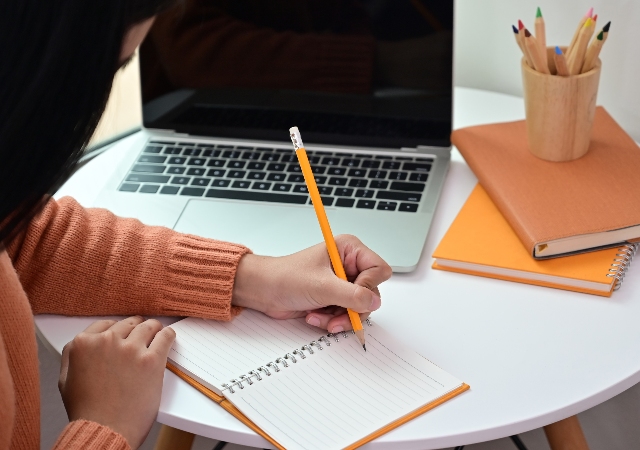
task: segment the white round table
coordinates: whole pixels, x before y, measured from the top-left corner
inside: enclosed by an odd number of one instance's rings
[[[455,148],[450,169],[420,264],[412,274],[396,274],[381,287],[383,305],[374,318],[388,330],[396,330],[397,337],[446,370],[470,385],[472,390],[366,445],[365,449],[436,449],[495,439],[541,427],[579,413],[611,398],[640,381],[640,280],[633,265],[621,289],[608,298],[491,279],[433,270],[431,254],[475,185],[477,180]],[[269,444],[218,406],[166,370],[158,421],[195,434],[244,445],[269,448]],[[455,128],[490,122],[524,119],[522,98],[469,89],[455,88]],[[80,169],[55,197],[70,195],[89,207],[127,148],[127,137]],[[96,319],[43,315],[35,317],[42,335],[59,354],[69,340]],[[166,325],[176,319],[162,318]]]

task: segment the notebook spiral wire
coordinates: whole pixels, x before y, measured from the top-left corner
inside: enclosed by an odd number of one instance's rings
[[[640,245],[640,243],[629,243],[619,248],[613,263],[612,263],[607,276],[616,280],[613,290],[615,291],[619,289],[621,285],[628,269]]]
[[[252,385],[256,382],[262,381],[263,376],[270,376],[285,369],[298,362],[298,358],[302,360],[307,358],[305,351],[310,355],[315,354],[314,347],[319,351],[323,350],[322,342],[328,347],[332,346],[331,339],[335,339],[335,342],[339,342],[339,333],[345,339],[350,337],[355,332],[348,333],[344,331],[336,334],[329,333],[299,348],[294,350],[279,358],[245,374],[231,380],[227,383],[222,384],[223,391],[228,390],[231,394],[235,393],[235,388],[244,389],[246,385]],[[366,323],[369,327],[373,326],[370,319],[366,319]]]

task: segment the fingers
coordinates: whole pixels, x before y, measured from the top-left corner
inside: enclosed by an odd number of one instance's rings
[[[126,339],[134,328],[145,320],[140,316],[134,316],[117,322],[109,328],[116,336],[122,339]]]
[[[60,372],[58,383],[58,387],[61,394],[62,394],[66,382],[69,364],[69,357],[70,347],[71,343],[67,343],[64,347],[62,352],[62,356]]]
[[[89,333],[100,333],[107,330],[112,326],[118,322],[115,320],[108,320],[99,320],[94,322],[85,329],[84,332]]]
[[[348,235],[340,235],[335,239],[344,262],[345,269],[348,279],[359,285],[366,287],[372,290],[385,281],[389,279],[392,273],[391,267],[378,255],[362,243],[359,239],[354,236]]]
[[[335,314],[326,313],[318,311],[315,311],[308,314],[305,319],[308,324],[327,330],[332,333],[335,333],[343,331],[351,330],[352,326],[348,315],[344,309],[341,309],[341,313]],[[369,316],[369,312],[361,315],[361,320],[365,320]]]
[[[170,349],[175,339],[176,335],[175,331],[170,327],[166,327],[156,333],[152,341],[149,346],[149,350],[154,352],[166,360]]]
[[[150,345],[155,336],[159,331],[163,329],[163,325],[157,320],[153,319],[149,319],[139,324],[133,328],[127,338],[129,340],[139,342],[143,344],[147,347]]]
[[[345,308],[349,308],[360,313],[364,313],[377,310],[381,305],[381,301],[380,296],[365,287],[342,280],[330,274],[319,287],[317,295],[318,300],[323,305],[337,305]]]

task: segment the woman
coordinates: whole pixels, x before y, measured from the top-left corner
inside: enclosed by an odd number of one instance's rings
[[[354,237],[340,236],[337,241],[351,284],[338,279],[333,273],[323,244],[283,258],[258,257],[242,246],[180,234],[166,228],[145,226],[135,220],[118,218],[104,210],[85,210],[72,199],[50,200],[50,196],[69,175],[95,127],[106,102],[115,70],[128,60],[152,24],[154,15],[166,6],[164,0],[53,0],[4,2],[0,22],[0,40],[4,56],[0,69],[0,312],[0,449],[39,449],[39,403],[37,358],[33,314],[46,313],[77,315],[187,315],[228,321],[244,307],[257,309],[275,318],[304,317],[308,323],[333,332],[350,329],[346,306],[366,315],[381,306],[377,285],[390,277],[390,267]],[[105,320],[94,323],[64,348],[59,386],[70,421],[56,442],[56,448],[115,449],[136,448],[143,442],[157,414],[166,357],[176,334],[156,321],[134,316],[118,322]]]

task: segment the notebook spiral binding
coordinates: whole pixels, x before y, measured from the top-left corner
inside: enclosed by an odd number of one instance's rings
[[[296,356],[302,359],[306,359],[305,350],[310,356],[315,353],[313,347],[316,347],[318,351],[324,350],[321,344],[323,341],[327,348],[331,346],[330,338],[334,338],[335,342],[339,342],[338,334],[329,333],[322,336],[317,340],[311,341],[308,345],[303,345],[300,349],[296,349],[279,358],[245,374],[231,380],[227,383],[222,384],[224,391],[228,390],[231,394],[235,393],[235,387],[242,389],[246,387],[242,384],[252,385],[257,381],[261,381],[263,375],[272,376],[272,371],[276,373],[288,367],[290,363],[297,363]],[[343,338],[348,338],[351,334],[356,334],[352,331],[349,335],[347,332],[341,332]],[[370,319],[366,319],[366,323],[369,327],[373,326]]]
[[[619,289],[622,284],[625,275],[640,245],[640,243],[629,243],[619,248],[613,263],[612,263],[607,276],[615,279],[616,283],[613,289],[615,291]]]

